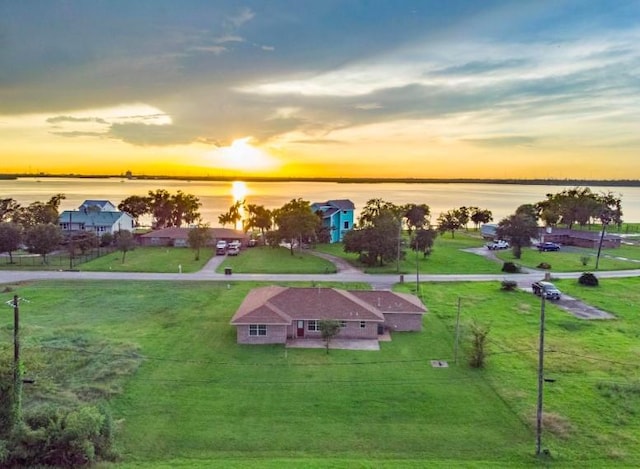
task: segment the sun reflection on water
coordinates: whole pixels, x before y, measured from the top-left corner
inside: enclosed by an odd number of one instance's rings
[[[246,183],[242,181],[232,181],[232,187],[231,192],[235,203],[240,202],[244,202],[248,193],[249,193]],[[239,206],[239,214],[241,215],[241,219],[235,224],[235,229],[239,230],[243,230],[243,223],[245,220],[245,216],[246,216],[244,204]]]

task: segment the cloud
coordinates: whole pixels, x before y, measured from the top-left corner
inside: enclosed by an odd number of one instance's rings
[[[243,8],[233,15],[228,17],[227,19],[233,26],[237,28],[243,25],[251,20],[255,17],[255,13],[248,7]]]
[[[107,133],[103,132],[76,131],[57,131],[55,132],[50,132],[51,134],[63,137],[103,137],[107,135]]]
[[[462,140],[477,146],[488,147],[500,147],[523,146],[530,146],[537,141],[537,138],[526,136],[498,136],[500,137],[478,138],[467,138]]]
[[[235,35],[226,35],[214,39],[215,44],[222,44],[232,42],[244,42],[244,40],[242,37]]]
[[[360,103],[353,106],[357,109],[364,110],[369,110],[380,109],[383,107],[378,103]]]
[[[198,52],[207,52],[212,53],[215,55],[219,55],[227,51],[227,48],[223,46],[197,46],[199,47],[194,47],[190,49],[190,50]]]
[[[66,122],[79,123],[92,123],[107,124],[107,121],[101,118],[95,117],[84,117],[62,116],[57,116],[46,119],[46,123],[53,124]]]
[[[111,126],[107,136],[138,146],[171,146],[191,143],[198,140],[198,136],[191,129],[172,125],[152,125],[141,123],[116,123]]]

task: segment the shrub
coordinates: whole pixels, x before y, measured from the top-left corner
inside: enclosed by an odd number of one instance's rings
[[[486,354],[486,347],[487,337],[489,333],[489,327],[478,323],[474,321],[471,325],[470,329],[472,341],[469,356],[469,365],[473,368],[483,368],[485,364]]]
[[[26,413],[23,423],[16,428],[9,440],[9,453],[3,462],[10,466],[31,467],[37,464],[58,467],[81,467],[89,465],[100,459],[109,460],[115,459],[116,455],[112,448],[113,438],[113,422],[107,409],[90,406],[83,406],[70,410],[47,406],[42,406]]]
[[[599,282],[597,278],[594,274],[589,272],[585,272],[579,277],[578,282],[580,284],[586,286],[598,286]]]
[[[519,273],[520,271],[520,266],[512,262],[505,262],[503,265],[502,270],[503,272],[512,273]]]
[[[517,289],[517,282],[513,280],[503,280],[501,283],[501,289],[507,291],[512,291]]]
[[[587,266],[590,260],[590,256],[586,255],[584,255],[580,257],[580,261],[583,266]]]
[[[550,270],[551,269],[551,265],[550,264],[546,262],[541,262],[543,263],[538,264],[537,268],[546,270]]]

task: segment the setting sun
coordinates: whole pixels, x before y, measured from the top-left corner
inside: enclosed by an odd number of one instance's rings
[[[246,172],[257,172],[275,169],[280,165],[274,158],[262,150],[250,144],[252,137],[246,137],[234,140],[230,146],[220,147],[208,153],[213,165],[219,168],[240,170]]]

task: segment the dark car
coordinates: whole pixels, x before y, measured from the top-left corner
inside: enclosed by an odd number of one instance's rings
[[[559,251],[560,249],[560,245],[552,242],[545,242],[541,243],[537,246],[538,250],[542,252],[551,251]]]
[[[559,300],[561,297],[561,292],[551,282],[541,281],[532,283],[532,289],[533,293],[539,296],[544,295],[546,299],[555,300]]]

